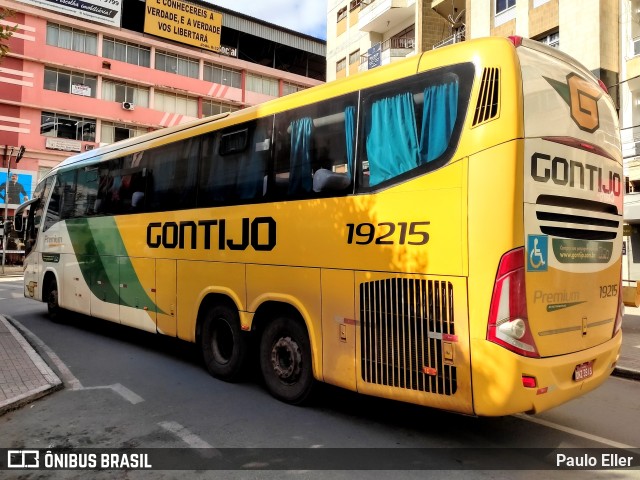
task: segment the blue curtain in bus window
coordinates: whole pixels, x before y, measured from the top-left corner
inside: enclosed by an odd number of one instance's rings
[[[352,106],[347,106],[344,113],[345,117],[346,148],[347,150],[347,171],[350,179],[351,175],[352,168],[355,152],[355,115],[356,109]]]
[[[444,84],[436,85],[424,89],[424,99],[421,131],[420,136],[420,165],[429,162],[439,157],[447,148],[456,121],[458,106],[458,82],[452,82]]]
[[[369,185],[373,186],[403,173],[414,168],[418,165],[418,142],[413,97],[409,92],[392,97],[384,98],[374,102],[371,107],[370,126],[366,141],[367,155],[369,163],[370,175]]]
[[[290,174],[288,192],[291,195],[308,192],[312,190],[311,146],[312,119],[308,117],[296,120],[291,123],[291,141],[290,164]]]

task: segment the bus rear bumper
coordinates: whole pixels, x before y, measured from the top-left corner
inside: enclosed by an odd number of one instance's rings
[[[582,351],[560,356],[534,359],[520,356],[486,340],[472,340],[472,374],[474,410],[475,414],[481,416],[499,416],[517,413],[539,413],[559,405],[599,387],[610,375],[614,369],[618,360],[623,335],[619,332],[612,339],[600,345]],[[587,378],[577,381],[573,379],[577,367],[591,361],[593,373]],[[523,377],[535,378],[535,387],[524,387]],[[481,363],[474,359],[490,359],[490,362]]]

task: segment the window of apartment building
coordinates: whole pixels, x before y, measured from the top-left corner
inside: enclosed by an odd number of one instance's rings
[[[347,8],[346,6],[337,11],[337,22],[339,22],[347,18]]]
[[[147,67],[150,67],[150,56],[151,52],[150,48],[131,43],[119,41],[113,38],[107,38],[105,37],[103,41],[103,56],[108,58],[125,62],[130,64]]]
[[[336,63],[336,72],[339,72],[345,69],[346,67],[346,58],[343,58]]]
[[[207,100],[203,100],[202,105],[202,111],[203,117],[217,115],[222,113],[231,112],[239,110],[239,107],[233,105]]]
[[[230,69],[217,65],[205,62],[203,72],[203,80],[210,82],[230,86],[236,88],[241,88],[241,71]]]
[[[358,63],[359,65],[360,59],[360,51],[359,49],[357,50],[352,52],[349,56],[349,65],[354,65],[352,64]]]
[[[198,115],[198,102],[197,98],[191,97],[184,95],[176,94],[169,92],[156,91],[154,98],[154,108],[161,111],[180,114],[196,118]]]
[[[306,89],[306,87],[295,84],[288,82],[283,82],[283,95],[288,95]]]
[[[246,80],[246,89],[253,92],[259,93],[276,97],[279,95],[278,80],[270,77],[267,77],[250,73],[247,73]]]
[[[352,0],[349,5],[349,11],[352,11],[361,6],[361,0]]]
[[[137,106],[145,107],[149,107],[149,88],[142,87],[121,82],[117,82],[112,80],[104,79],[102,83],[102,100],[120,102],[130,102]]]
[[[497,15],[515,6],[516,2],[516,0],[495,0],[495,11],[496,15]]]
[[[494,3],[495,11],[494,26],[496,27],[515,19],[516,11],[515,6],[516,0],[495,0],[495,5]]]
[[[174,73],[193,78],[199,78],[199,61],[178,55],[165,52],[156,52],[155,57],[155,69],[167,72]]]
[[[96,55],[97,51],[97,34],[52,23],[47,23],[46,41],[47,45],[58,47],[89,54]]]
[[[96,121],[95,119],[65,115],[49,112],[42,112],[41,117],[41,135],[52,137],[86,141],[95,142]]]
[[[539,42],[555,48],[559,48],[560,47],[559,43],[559,32],[555,32],[536,39]]]
[[[44,74],[44,89],[90,97],[96,97],[96,93],[97,77],[82,73],[45,67]]]
[[[148,129],[140,126],[116,123],[102,121],[101,124],[101,136],[100,141],[103,143],[113,143],[122,140],[138,136],[148,132]]]

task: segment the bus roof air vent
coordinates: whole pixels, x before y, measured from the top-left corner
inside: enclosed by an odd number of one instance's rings
[[[497,117],[499,112],[500,71],[499,68],[485,68],[483,73],[478,101],[475,111],[472,127],[489,121]]]

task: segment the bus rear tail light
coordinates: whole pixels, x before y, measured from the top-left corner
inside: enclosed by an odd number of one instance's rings
[[[539,354],[529,326],[526,301],[524,258],[524,248],[519,248],[506,253],[501,259],[495,283],[492,297],[487,332],[487,340],[497,344],[513,352],[523,356],[538,358]]]

